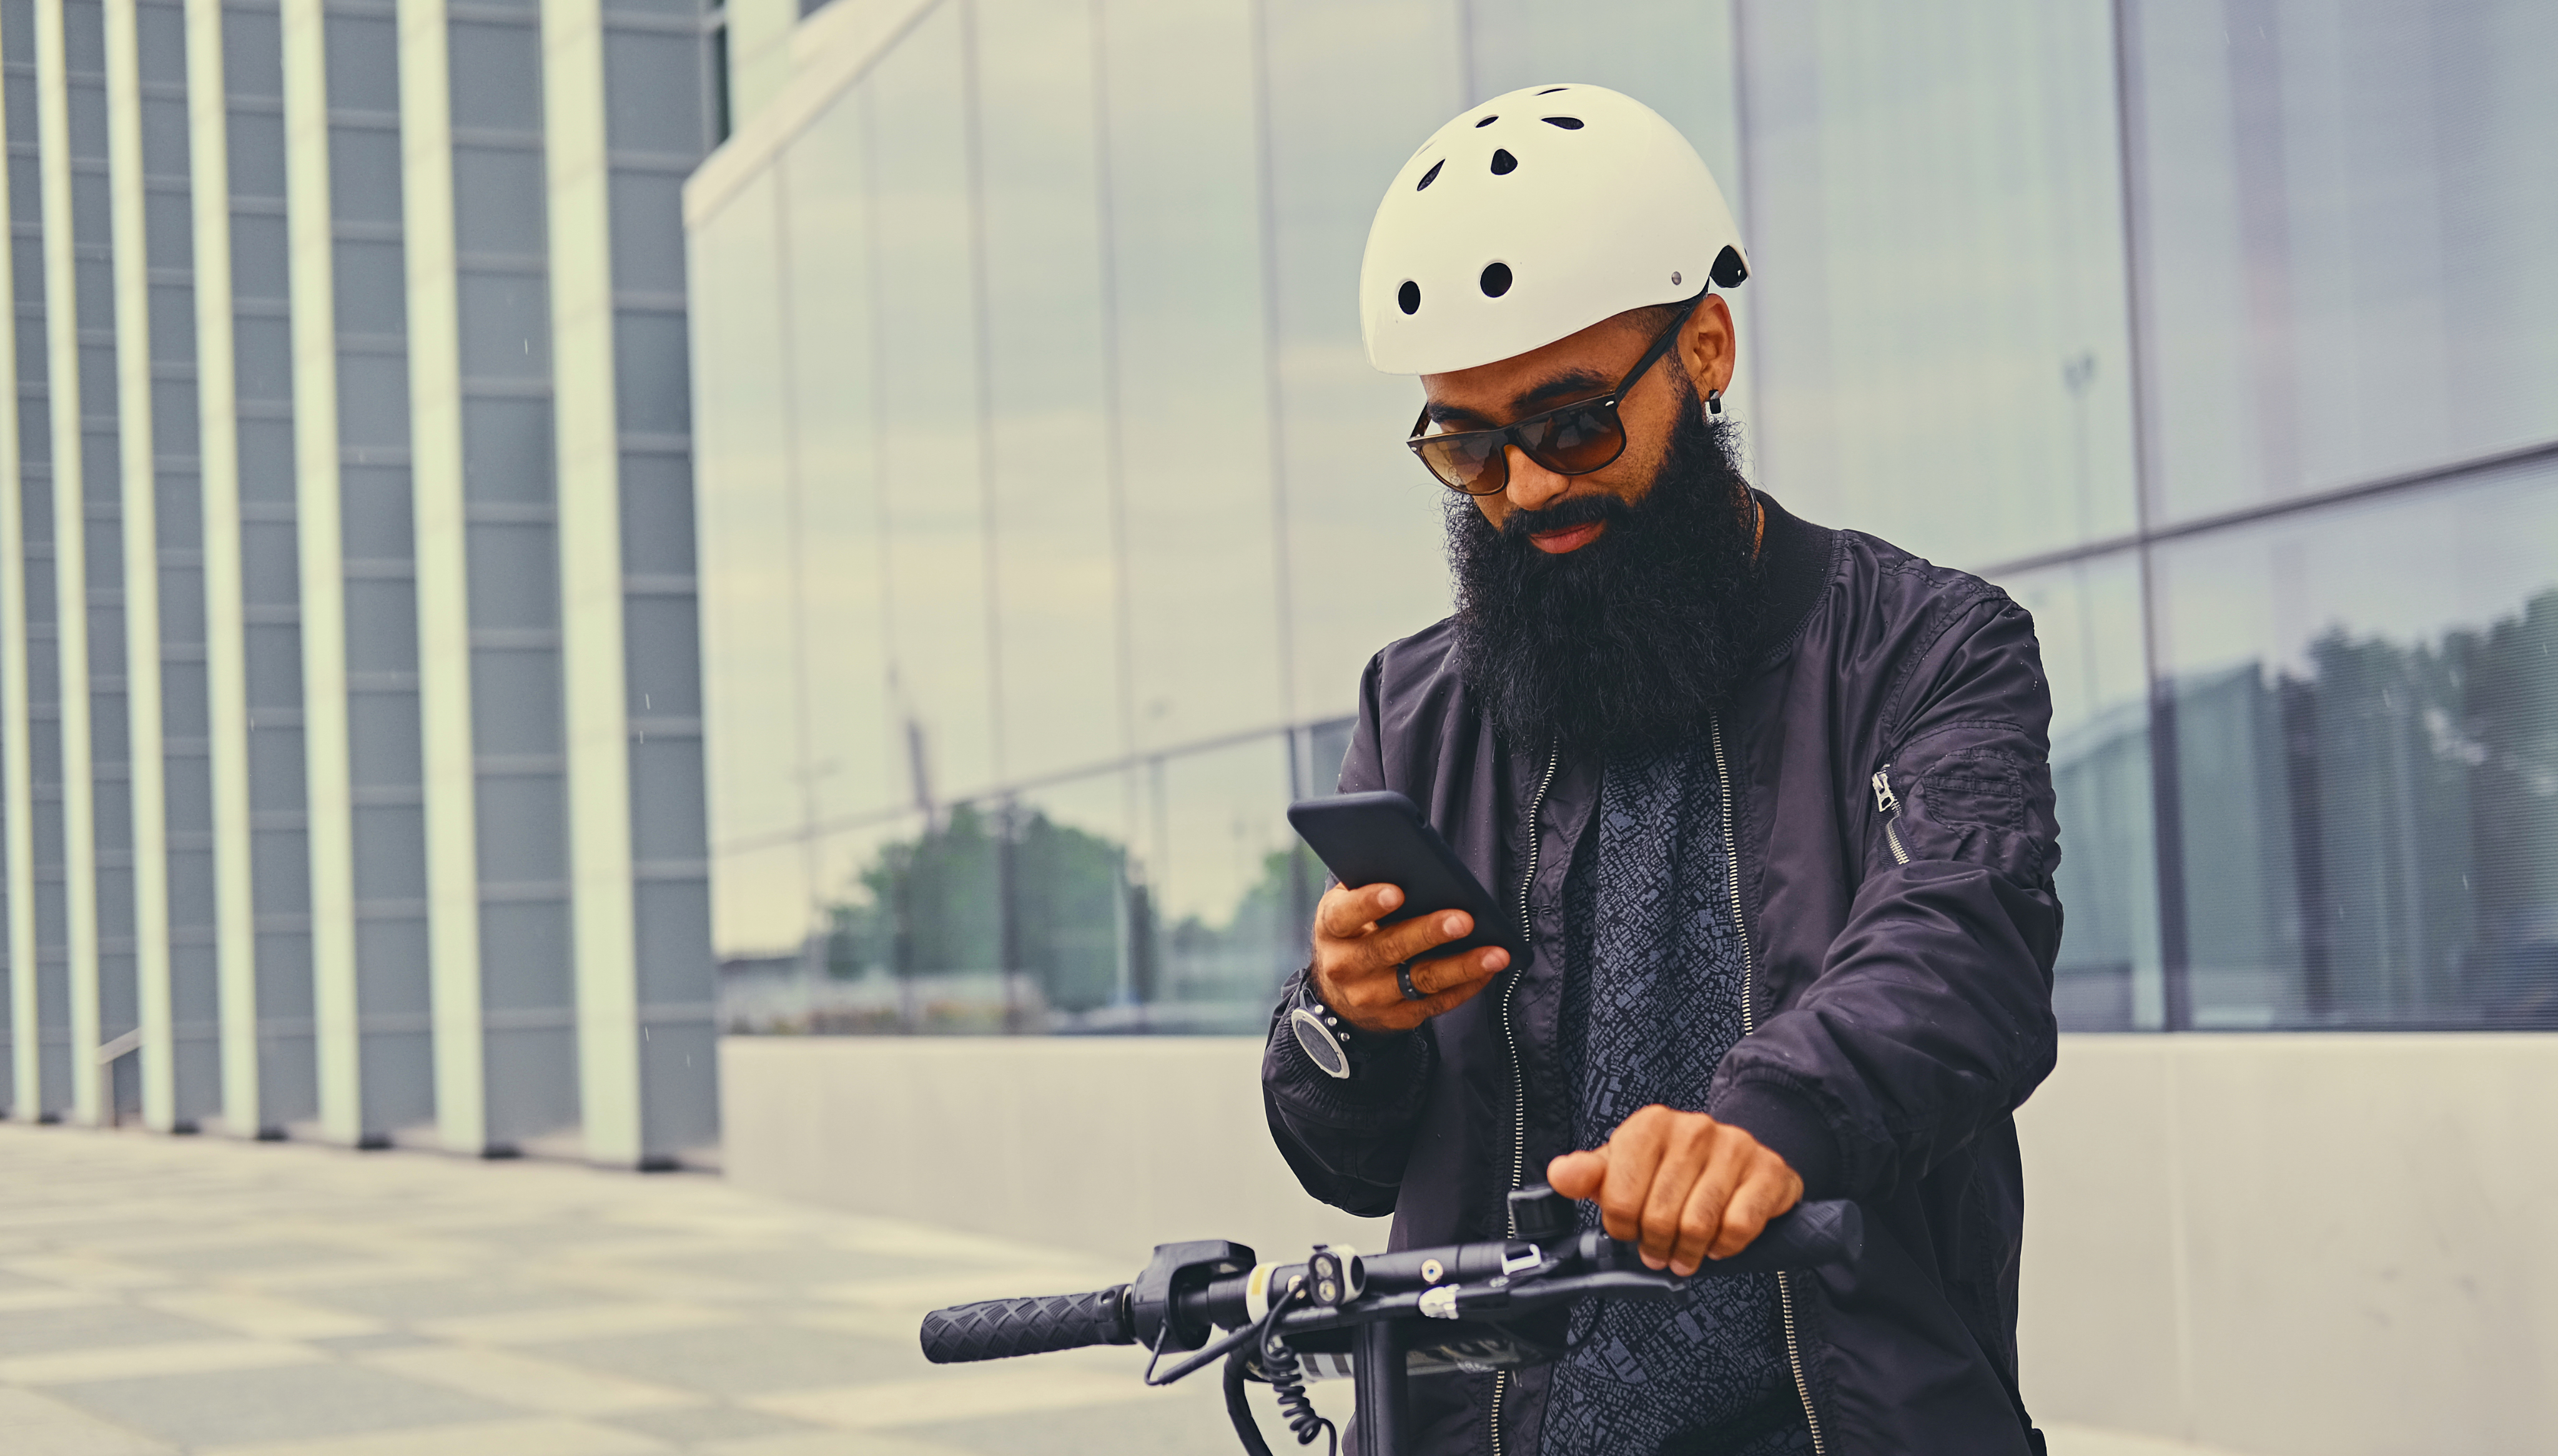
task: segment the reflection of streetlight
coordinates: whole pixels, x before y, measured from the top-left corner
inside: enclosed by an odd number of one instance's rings
[[[2091,494],[2088,399],[2096,373],[2096,355],[2090,350],[2062,360],[2061,380],[2072,401],[2076,477],[2077,540],[2083,544],[2091,534],[2089,515]],[[2092,713],[2096,697],[2097,670],[2093,612],[2085,591],[2084,563],[2071,568],[2081,641],[2080,655],[2082,692]]]
[[[2088,397],[2096,372],[2096,355],[2091,351],[2083,351],[2062,361],[2061,380],[2072,401],[2076,474],[2077,540],[2083,542],[2089,538],[2090,528],[2088,517],[2090,489],[2089,430],[2087,417]]]
[[[822,959],[826,924],[826,907],[822,900],[818,819],[817,786],[820,780],[840,772],[841,762],[831,759],[794,769],[786,775],[799,787],[802,823],[799,838],[803,892],[809,897],[809,908],[820,929],[803,944],[802,973],[810,972],[812,961]]]

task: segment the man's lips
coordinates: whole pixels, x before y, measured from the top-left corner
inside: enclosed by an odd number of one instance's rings
[[[1607,523],[1603,519],[1530,536],[1529,540],[1539,550],[1549,554],[1562,554],[1576,550],[1594,540],[1603,532]]]

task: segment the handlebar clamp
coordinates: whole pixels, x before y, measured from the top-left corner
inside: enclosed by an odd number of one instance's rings
[[[1169,1350],[1197,1350],[1208,1340],[1213,1326],[1203,1316],[1184,1317],[1182,1296],[1202,1290],[1214,1278],[1248,1272],[1257,1261],[1253,1249],[1230,1241],[1205,1240],[1156,1246],[1151,1261],[1131,1286],[1130,1307],[1139,1344]]]

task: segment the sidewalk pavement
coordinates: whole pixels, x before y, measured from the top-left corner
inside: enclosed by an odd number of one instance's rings
[[[1236,1449],[1211,1375],[1161,1391],[1143,1389],[1137,1351],[1099,1349],[976,1367],[932,1368],[918,1352],[917,1322],[928,1307],[976,1298],[1102,1287],[1133,1274],[1077,1256],[776,1202],[695,1174],[633,1175],[564,1165],[0,1125],[0,1446],[12,1456],[908,1456],[1223,1453]],[[1349,1414],[1347,1386],[1315,1389],[1326,1413]]]
[[[567,1166],[0,1124],[0,1451],[9,1456],[1225,1456],[1236,1448],[1211,1372],[1162,1391],[1142,1387],[1138,1351],[1096,1349],[973,1367],[935,1368],[921,1358],[916,1329],[925,1309],[969,1299],[1103,1287],[1135,1272],[1069,1254],[780,1202],[695,1174],[634,1175]],[[2193,1446],[2065,1425],[2049,1428],[2054,1456],[2227,1456]],[[1347,1424],[1351,1394],[1344,1382],[1313,1387],[1319,1408]],[[1272,1450],[1298,1451],[1255,1390]]]

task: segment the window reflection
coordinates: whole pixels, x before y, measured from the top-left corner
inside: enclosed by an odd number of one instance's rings
[[[793,132],[693,223],[708,728],[719,915],[732,1026],[876,1031],[1249,1031],[1302,956],[1321,869],[1285,831],[1284,804],[1334,785],[1360,667],[1379,645],[1444,613],[1439,490],[1398,448],[1414,385],[1367,369],[1356,336],[1355,264],[1378,190],[1418,139],[1466,100],[1558,79],[1617,86],[1662,109],[1728,183],[1761,271],[1738,294],[1753,473],[1804,514],[1954,563],[2055,562],[2003,582],[2036,614],[2052,688],[2067,929],[2054,994],[2069,1028],[2558,1023],[2550,669],[2552,483],[2517,475],[2180,536],[2194,517],[2549,440],[2558,361],[2535,325],[2558,300],[2533,199],[2548,9],[2504,0],[2450,11],[2363,1],[2240,34],[2196,0],[2125,4],[2122,107],[2109,7],[2008,0],[1949,13],[1622,0],[1564,8],[1521,0],[1116,0],[1093,6],[979,0],[934,7]],[[2136,500],[2127,236],[2142,295],[2150,518]]]
[[[1758,271],[1744,289],[1756,328],[1742,360],[1761,386],[1753,435],[1762,482],[1814,521],[1867,529],[1931,559],[1976,567],[2125,534],[2135,526],[2120,181],[2109,13],[2103,5],[2012,1],[1959,7],[1872,7],[1847,24],[1829,6],[1752,5],[1742,30],[1751,205],[1743,219]]]
[[[2484,456],[2558,437],[2558,275],[2546,265],[2558,235],[2549,200],[2549,138],[2558,132],[2558,88],[2549,84],[2549,59],[2558,48],[2558,10],[2536,0],[2490,0],[2449,7],[2380,0],[2264,8],[2261,21],[2231,23],[2223,5],[2197,0],[2144,0],[2126,6],[2138,185],[2147,199],[2138,229],[2162,513],[2181,520]]]
[[[2011,578],[2002,585],[2034,614],[2053,705],[2052,765],[2062,856],[2056,877],[2068,921],[2055,972],[2055,1008],[2065,1030],[2159,1029],[2165,1022],[2165,1000],[2158,927],[2152,782],[2137,558],[2128,551]]]
[[[2558,1025],[2558,572],[2546,545],[2558,537],[2558,471],[2534,473],[2198,541],[2161,552],[2162,643],[2172,675],[2188,941],[2196,1023],[2202,1027],[2501,1024]]]

